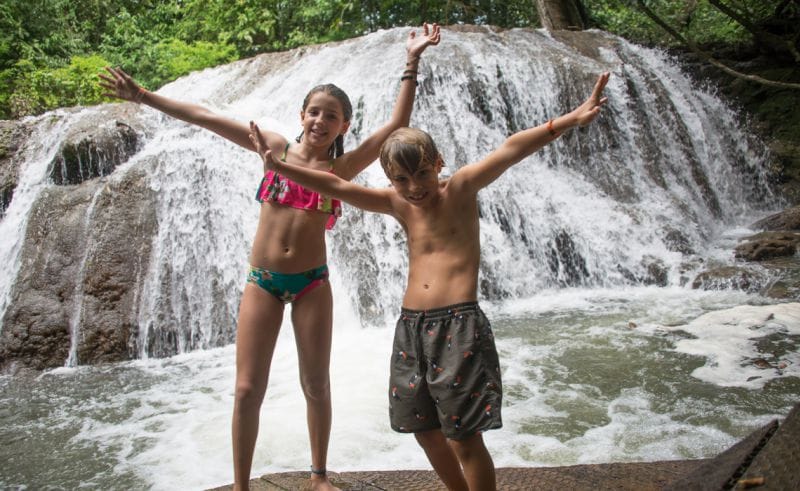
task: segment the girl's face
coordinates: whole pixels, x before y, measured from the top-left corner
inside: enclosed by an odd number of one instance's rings
[[[305,109],[300,114],[304,133],[303,140],[310,145],[323,147],[327,149],[338,136],[345,134],[351,122],[345,120],[342,106],[338,99],[324,92],[317,92],[311,96]]]
[[[390,181],[398,194],[411,204],[418,206],[423,206],[433,203],[438,197],[439,185],[439,181],[438,177],[441,170],[441,159],[437,159],[436,163],[426,163],[422,165],[412,174],[401,166],[397,165],[392,166],[388,173]]]

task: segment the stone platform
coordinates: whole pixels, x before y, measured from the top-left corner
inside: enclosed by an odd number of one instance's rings
[[[635,463],[619,463],[531,468],[497,468],[497,486],[499,490],[517,491],[542,490],[622,490],[639,491],[662,490],[678,491],[689,490],[752,489],[759,491],[800,491],[800,404],[797,404],[781,424],[776,420],[757,430],[718,456],[708,459]],[[437,491],[446,489],[433,471],[401,470],[329,473],[330,480],[344,491]],[[265,475],[250,482],[251,490],[258,491],[295,490],[308,489],[308,472],[286,472]],[[233,486],[223,486],[209,491],[229,491]]]

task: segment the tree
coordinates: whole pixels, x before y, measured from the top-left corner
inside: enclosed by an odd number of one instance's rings
[[[800,25],[798,21],[800,10],[797,0],[784,0],[768,2],[761,2],[757,5],[746,1],[737,1],[707,0],[709,4],[750,33],[757,46],[778,56],[787,56],[794,60],[794,64],[800,64],[800,51],[797,46],[800,41]],[[681,34],[678,29],[656,12],[650,5],[659,3],[654,1],[634,0],[635,6],[661,28],[697,55],[719,69],[732,76],[771,87],[800,90],[800,84],[766,79],[756,75],[746,74],[732,68],[718,60],[691,39]],[[682,14],[685,20],[693,16],[700,6],[698,0],[693,0],[683,3]],[[766,8],[773,7],[767,16],[759,15]]]
[[[579,0],[536,0],[536,8],[543,27],[548,30],[584,30],[586,23],[586,17]]]

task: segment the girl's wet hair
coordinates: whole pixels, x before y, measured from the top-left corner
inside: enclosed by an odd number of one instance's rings
[[[337,99],[342,106],[344,121],[350,121],[353,114],[352,105],[346,93],[334,84],[321,84],[311,89],[303,100],[302,110],[305,111],[313,95],[320,92],[325,93]],[[328,151],[330,157],[335,158],[340,156],[344,153],[343,144],[343,135],[338,135],[334,142],[331,146]],[[302,140],[303,132],[295,139],[298,143]]]
[[[391,178],[391,167],[399,167],[412,175],[421,167],[427,164],[434,165],[439,157],[439,152],[433,140],[429,134],[416,128],[400,128],[391,133],[380,148],[380,161],[383,169],[387,176]]]

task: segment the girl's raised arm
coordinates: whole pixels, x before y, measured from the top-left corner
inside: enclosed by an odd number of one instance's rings
[[[438,24],[429,25],[425,22],[422,34],[418,36],[416,32],[412,30],[409,34],[406,42],[407,58],[405,68],[401,76],[400,89],[390,119],[381,127],[366,139],[355,149],[343,155],[337,163],[336,174],[349,181],[378,158],[380,147],[387,137],[396,129],[408,126],[413,106],[417,86],[416,82],[420,56],[428,46],[438,44],[440,40],[440,28]]]
[[[168,98],[148,91],[136,83],[133,78],[120,68],[105,67],[108,74],[97,74],[100,78],[100,86],[107,91],[102,95],[133,102],[145,104],[170,116],[207,129],[249,150],[256,151],[249,137],[250,129],[248,125],[242,122],[222,116],[196,104],[184,102]],[[282,148],[286,141],[281,135],[273,132],[264,131],[263,135],[267,143],[273,148]]]

